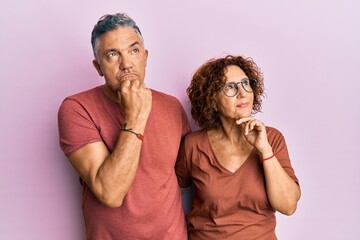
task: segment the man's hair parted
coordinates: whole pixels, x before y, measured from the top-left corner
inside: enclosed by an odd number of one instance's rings
[[[135,32],[142,38],[142,34],[138,26],[137,26],[135,21],[126,14],[124,13],[117,13],[115,14],[109,14],[102,16],[94,27],[91,34],[91,42],[94,55],[96,58],[96,42],[101,36],[110,31],[114,30],[119,27],[128,27],[134,29]]]

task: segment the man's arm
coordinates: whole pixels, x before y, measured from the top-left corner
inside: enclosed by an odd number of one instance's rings
[[[86,145],[73,153],[69,157],[70,162],[95,195],[101,202],[110,207],[120,207],[124,198],[133,182],[138,165],[142,141],[131,133],[122,131],[121,130],[117,144],[111,155],[103,142],[97,142]]]
[[[70,161],[81,177],[91,189],[94,194],[101,202],[110,207],[118,207],[122,205],[123,200],[134,180],[139,162],[142,140],[137,137],[134,133],[127,131],[120,131],[116,146],[111,154],[104,143],[100,141],[86,145],[79,149],[69,156]],[[151,90],[146,88],[144,84],[137,81],[125,81],[120,92],[118,94],[125,113],[125,121],[127,124],[127,128],[131,128],[134,132],[143,134],[145,129],[146,123],[151,110],[152,100]]]

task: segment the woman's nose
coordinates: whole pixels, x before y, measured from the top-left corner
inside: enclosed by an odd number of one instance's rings
[[[240,98],[244,97],[247,93],[243,87],[242,86],[240,82],[237,86],[238,86],[238,92],[236,96],[236,97]]]

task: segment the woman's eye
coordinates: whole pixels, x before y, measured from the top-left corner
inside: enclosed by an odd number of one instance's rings
[[[231,90],[235,87],[231,84],[227,84],[225,87],[226,90]]]
[[[244,85],[249,85],[249,80],[247,79],[245,80],[243,80],[242,83]]]

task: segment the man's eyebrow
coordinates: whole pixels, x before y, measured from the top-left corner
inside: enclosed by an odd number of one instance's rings
[[[115,48],[109,48],[111,49],[107,49],[105,50],[105,54],[112,52],[119,52],[119,50]],[[137,45],[141,45],[142,44],[138,41],[135,42],[129,45],[129,48],[131,48]]]
[[[110,54],[108,53],[118,52],[118,50],[114,48],[109,48],[111,49],[105,49],[104,54],[105,55]]]
[[[130,48],[136,45],[141,45],[139,41],[137,41],[129,45],[129,49]]]

